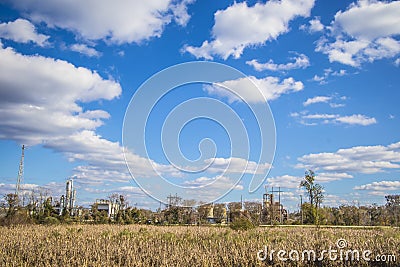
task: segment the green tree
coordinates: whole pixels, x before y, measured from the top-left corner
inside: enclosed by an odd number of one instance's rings
[[[300,183],[300,187],[302,187],[305,189],[310,201],[310,214],[312,223],[316,224],[320,224],[319,223],[318,209],[324,198],[323,191],[324,187],[319,184],[315,184],[315,175],[314,171],[308,169],[305,173],[305,178]]]
[[[400,224],[400,195],[386,195],[385,198],[387,202],[386,205],[386,207],[390,215],[390,224],[392,225],[399,226]]]
[[[5,200],[7,204],[8,208],[6,217],[7,216],[8,217],[14,216],[16,213],[19,201],[18,195],[16,194],[10,193],[5,196]]]

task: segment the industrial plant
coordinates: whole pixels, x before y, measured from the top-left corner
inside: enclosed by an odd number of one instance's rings
[[[58,199],[54,199],[46,193],[40,193],[40,197],[34,197],[33,191],[27,202],[23,193],[24,154],[26,146],[22,146],[21,157],[15,191],[14,195],[17,201],[17,206],[25,207],[31,216],[44,213],[47,208],[46,216],[53,216],[77,218],[81,221],[93,221],[100,220],[119,221],[123,220],[128,221],[133,218],[133,221],[151,223],[200,224],[198,223],[217,224],[228,224],[236,218],[241,217],[247,218],[260,224],[269,224],[284,223],[287,219],[287,212],[283,207],[280,200],[280,194],[281,190],[268,192],[264,193],[262,202],[244,202],[241,197],[240,202],[203,204],[196,208],[189,207],[194,205],[185,205],[185,201],[176,194],[167,196],[167,203],[163,208],[161,204],[159,209],[155,212],[142,210],[139,216],[136,208],[129,207],[123,195],[113,194],[107,199],[96,199],[89,209],[76,205],[77,191],[74,184],[75,177],[71,177],[66,180],[65,187],[65,193],[61,195]],[[278,191],[278,201],[274,201],[274,193]],[[146,212],[146,217],[142,214]]]

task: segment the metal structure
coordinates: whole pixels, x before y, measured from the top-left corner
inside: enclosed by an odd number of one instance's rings
[[[19,170],[17,180],[16,185],[15,196],[16,194],[18,201],[18,205],[20,202],[21,184],[23,183],[23,179],[24,165],[24,153],[25,147],[26,146],[22,145],[22,152],[19,166]]]
[[[281,204],[280,197],[280,193],[282,192],[279,186],[278,190],[274,190],[272,186],[272,188],[271,193],[268,193],[267,187],[266,189],[266,193],[263,194],[262,211],[262,220],[264,223],[268,223],[268,221],[271,225],[275,223],[279,223],[282,224],[286,219],[287,221],[287,210],[283,208],[283,205]],[[278,201],[274,201],[274,193],[278,193]]]
[[[75,208],[76,194],[76,190],[74,187],[73,178],[67,180],[66,185],[66,194],[61,196],[60,199],[59,211],[59,215],[63,215],[63,212],[68,212],[70,216],[74,216],[75,214]]]
[[[214,203],[212,203],[208,205],[207,215],[206,219],[209,223],[214,224],[216,221],[216,219],[214,215]]]
[[[114,219],[117,214],[122,208],[119,201],[113,202],[109,200],[103,199],[97,199],[95,203],[97,210],[101,212],[104,211],[106,212],[108,217]]]
[[[167,197],[168,201],[168,209],[170,209],[170,208],[179,206],[180,203],[182,199],[183,198],[179,197],[176,193],[175,196],[172,196],[171,194]]]

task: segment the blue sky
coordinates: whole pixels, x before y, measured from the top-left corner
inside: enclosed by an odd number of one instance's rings
[[[400,1],[315,1],[311,0],[253,1],[202,1],[186,0],[120,1],[113,3],[106,1],[40,1],[0,0],[0,191],[2,195],[14,191],[22,144],[26,144],[24,186],[27,191],[46,191],[55,196],[63,194],[66,179],[76,175],[77,204],[88,206],[96,199],[115,193],[126,194],[131,205],[158,208],[157,201],[146,195],[133,180],[124,161],[124,149],[133,176],[153,188],[151,193],[160,199],[176,192],[160,184],[160,176],[177,185],[202,186],[212,183],[203,193],[187,191],[187,196],[204,201],[228,192],[221,201],[255,200],[261,199],[265,187],[281,187],[283,204],[292,210],[297,209],[302,192],[298,187],[306,169],[311,168],[317,172],[317,181],[325,187],[325,205],[384,203],[384,196],[400,192],[399,86],[400,82]],[[146,125],[130,126],[129,131],[134,136],[146,129],[145,141],[147,154],[130,144],[123,144],[122,136],[125,111],[134,118],[144,115],[140,104],[129,105],[132,98],[149,78],[168,67],[197,60],[226,64],[247,75],[250,86],[238,78],[178,86],[163,96],[151,112]],[[276,140],[269,134],[259,137],[262,132],[273,133],[270,127],[259,128],[251,108],[269,107],[275,122]],[[225,124],[201,117],[180,126],[169,120],[171,128],[162,134],[162,126],[170,116],[178,121],[190,113],[225,118]],[[276,146],[274,161],[259,156],[262,143]],[[250,194],[248,188],[252,176],[263,177],[268,173],[266,180],[256,192]],[[242,144],[231,143],[239,133],[240,123],[227,121],[236,117],[244,124],[247,136]],[[174,139],[186,161],[168,158],[175,147],[164,148]],[[247,142],[250,148],[241,157],[231,152]],[[212,102],[231,110],[233,115],[226,115]],[[186,108],[177,118],[169,114],[177,108]],[[225,86],[240,94],[242,101],[227,91]],[[183,104],[191,100],[206,101],[192,106]],[[152,88],[144,88],[150,99],[155,93]],[[188,173],[196,167],[205,167],[203,172]],[[189,166],[190,160],[197,160],[198,166]],[[271,115],[264,108],[265,119]]]

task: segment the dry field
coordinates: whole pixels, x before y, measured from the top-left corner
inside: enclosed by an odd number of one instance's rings
[[[372,254],[368,255],[372,260],[377,255],[394,255],[400,258],[400,230],[391,228],[374,229],[322,228],[318,230],[314,228],[296,228],[292,227],[280,228],[258,228],[247,231],[234,231],[226,227],[149,226],[133,225],[127,226],[109,225],[35,226],[0,227],[0,266],[400,266],[400,259],[396,258],[396,263],[392,257],[390,263],[380,264],[376,262],[360,259],[360,261],[340,260],[340,254],[338,249],[337,255],[338,259],[332,262],[326,253],[323,261],[312,261],[302,260],[300,251],[309,250],[315,250],[319,256],[323,249],[337,249],[337,240],[344,238],[346,242],[343,253],[347,250],[371,250]],[[287,251],[286,258],[289,252],[295,250],[300,252],[298,262],[294,251],[290,255],[291,259],[284,261],[279,260],[277,253],[280,249]],[[274,250],[272,262],[268,257],[264,262],[257,258],[257,253],[261,250],[265,250],[266,245],[269,253]],[[266,254],[259,253],[260,258]]]

